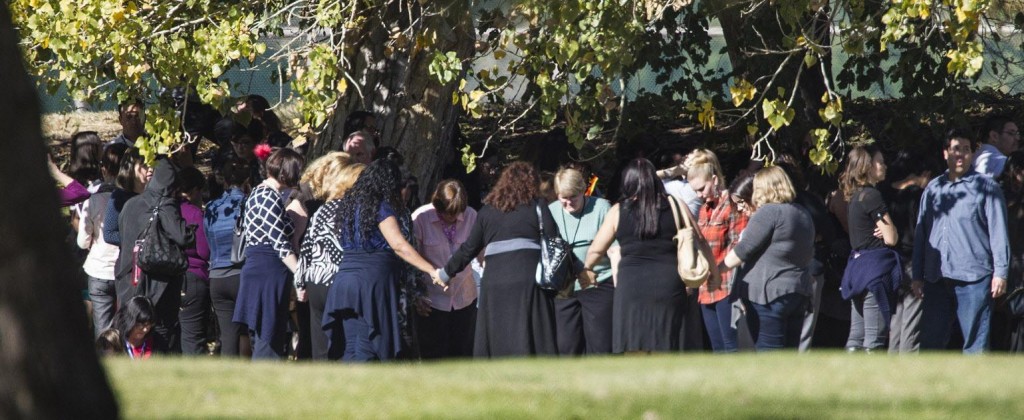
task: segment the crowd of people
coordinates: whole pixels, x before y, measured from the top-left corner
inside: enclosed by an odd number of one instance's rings
[[[440,180],[424,205],[398,151],[382,146],[373,114],[361,112],[349,116],[342,148],[306,163],[303,147],[292,144],[264,99],[251,96],[239,104],[234,115],[211,119],[210,139],[215,143],[209,176],[195,167],[194,146],[147,164],[133,144],[143,133],[141,102],[129,102],[118,107],[123,133],[107,143],[91,132],[74,134],[66,173],[50,162],[72,225],[87,284],[84,288],[99,352],[140,358],[173,353],[278,360],[291,357],[352,362],[445,358],[644,353],[685,351],[804,350],[836,343],[824,336],[840,337],[847,352],[896,352],[956,348],[968,353],[1022,349],[1024,327],[1005,296],[1023,286],[1024,152],[1016,151],[1020,136],[1016,123],[1005,117],[991,117],[979,134],[951,130],[938,151],[889,154],[873,145],[857,145],[845,156],[843,169],[827,191],[812,185],[802,160],[782,152],[769,162],[743,162],[727,175],[715,151],[698,148],[657,166],[642,156],[624,162],[614,198],[605,196],[587,164],[568,161],[552,174],[541,173],[532,162],[487,162],[488,189],[473,192],[459,179]],[[692,222],[713,258],[710,276],[698,287],[686,287],[677,270],[677,240],[683,220]],[[537,279],[543,239],[558,237],[567,243],[571,279],[561,291],[539,286]],[[180,272],[145,270],[140,258],[154,228],[187,257]],[[924,155],[943,155],[945,165]]]

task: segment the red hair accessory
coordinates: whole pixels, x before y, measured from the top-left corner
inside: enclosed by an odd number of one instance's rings
[[[272,151],[271,147],[265,143],[257,144],[253,150],[253,151],[256,156],[259,160],[264,161],[271,155]]]

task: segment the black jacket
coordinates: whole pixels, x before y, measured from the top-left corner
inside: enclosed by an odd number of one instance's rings
[[[141,238],[148,225],[154,209],[159,202],[160,207],[158,212],[164,233],[173,241],[183,248],[191,247],[195,239],[194,228],[188,228],[180,213],[178,201],[171,196],[175,185],[177,168],[168,159],[159,159],[155,167],[153,175],[143,192],[127,201],[120,213],[118,223],[121,238],[120,247],[120,254],[115,267],[116,285],[120,302],[126,302],[136,294],[136,288],[132,285],[133,257],[133,248],[137,240]],[[140,283],[146,296],[156,305],[168,283],[180,283],[183,278],[159,278],[147,275],[149,281],[145,284]]]

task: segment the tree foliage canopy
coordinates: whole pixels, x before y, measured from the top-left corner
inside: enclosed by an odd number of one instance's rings
[[[971,92],[986,69],[1005,85],[1021,78],[1020,56],[992,54],[995,43],[1018,42],[1024,19],[1019,0],[571,0],[462,1],[368,0],[163,1],[159,0],[12,0],[9,4],[23,39],[23,50],[31,71],[52,91],[63,85],[79,99],[155,97],[161,87],[193,87],[202,101],[223,108],[234,93],[223,73],[243,60],[253,62],[267,51],[261,37],[287,34],[290,41],[272,56],[288,58],[288,75],[302,119],[296,124],[299,134],[314,142],[345,104],[368,102],[374,86],[367,86],[366,73],[375,66],[410,66],[427,60],[426,72],[412,75],[451,89],[451,103],[471,118],[487,114],[497,115],[495,132],[509,129],[533,110],[545,126],[564,122],[570,141],[578,146],[596,138],[619,135],[623,114],[633,101],[656,100],[663,118],[691,118],[706,131],[741,131],[758,157],[772,157],[772,141],[785,129],[811,134],[810,160],[834,171],[837,152],[845,145],[843,103],[851,98],[847,92],[887,81],[899,84],[901,96],[921,98],[924,110],[952,114],[958,101],[933,101],[934,97],[963,98]],[[147,109],[148,140],[141,143],[146,155],[167,152],[181,142],[180,117],[164,105]],[[626,84],[639,71],[655,72],[658,89],[627,95]],[[711,51],[711,27],[717,21],[728,43],[727,51]],[[731,71],[715,70],[708,62],[715,53],[728,53]],[[382,47],[384,55],[404,60],[370,61],[370,47]],[[472,49],[458,49],[456,39],[472,40]],[[463,161],[472,166],[474,156],[467,147]],[[846,61],[835,66],[836,52],[841,50]]]

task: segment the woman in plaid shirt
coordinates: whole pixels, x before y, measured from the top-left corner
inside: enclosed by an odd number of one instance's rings
[[[715,263],[721,263],[727,254],[739,240],[740,234],[747,224],[748,217],[737,208],[725,186],[725,178],[717,156],[708,149],[699,149],[692,152],[688,159],[687,179],[699,197],[703,199],[697,219],[702,234],[710,246],[715,258]],[[702,316],[714,353],[737,352],[737,331],[731,326],[731,299],[727,299],[731,290],[733,271],[722,274],[721,287],[711,290],[707,282],[699,288],[698,302],[701,306]]]

